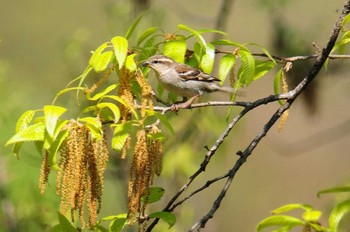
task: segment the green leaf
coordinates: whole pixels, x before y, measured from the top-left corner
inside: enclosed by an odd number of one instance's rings
[[[89,66],[94,67],[96,63],[99,58],[99,57],[105,48],[106,49],[108,47],[108,43],[106,42],[104,43],[97,48],[93,53],[89,61]]]
[[[219,74],[219,79],[222,81],[220,82],[224,82],[227,77],[234,66],[236,62],[236,56],[235,56],[232,54],[227,54],[220,59]]]
[[[96,94],[95,94],[92,98],[88,92],[87,96],[87,99],[93,101],[99,100],[104,96],[113,90],[117,88],[117,85],[115,84],[113,84],[109,86],[104,90],[103,91]]]
[[[185,40],[172,40],[165,42],[163,46],[163,54],[171,58],[177,62],[182,63],[184,63],[185,53],[186,55],[187,44]]]
[[[147,197],[143,196],[142,197],[141,199],[143,203],[144,202],[147,201],[148,204],[153,203],[158,201],[163,197],[165,190],[163,188],[159,187],[150,187],[149,190],[149,195]]]
[[[255,60],[251,53],[249,51],[243,50],[239,50],[238,53],[240,59],[242,63],[242,64],[238,72],[238,85],[241,86],[247,86],[254,80],[255,68]]]
[[[302,217],[305,221],[310,222],[318,222],[322,214],[322,212],[317,210],[312,210],[308,211],[305,211],[302,215]]]
[[[137,69],[137,65],[134,59],[137,54],[132,54],[126,57],[125,65],[126,69],[130,72],[135,72]]]
[[[58,212],[57,215],[58,213],[59,224],[61,228],[62,231],[67,232],[78,232],[68,220],[67,218]]]
[[[43,122],[39,122],[35,124],[34,124],[19,132],[9,139],[5,145],[6,146],[10,144],[18,143],[18,142],[37,141],[43,141],[44,139],[45,125]]]
[[[115,36],[117,37],[112,38],[111,42],[112,42],[114,49],[115,57],[116,57],[120,70],[123,66],[127,55],[128,49],[128,42],[126,38],[119,36]]]
[[[112,232],[118,232],[122,231],[122,230],[124,227],[128,219],[127,216],[127,214],[121,214],[113,217],[116,218],[113,220],[109,226],[109,231]]]
[[[253,80],[256,80],[263,76],[269,71],[273,68],[275,67],[276,63],[275,63],[271,61],[262,61],[256,60],[255,63],[256,64],[255,68],[255,72]]]
[[[176,223],[176,219],[175,215],[169,212],[159,211],[161,212],[156,212],[149,214],[149,218],[159,218],[163,220],[167,223],[168,223],[169,227],[169,229]]]
[[[262,220],[258,225],[256,229],[257,232],[261,231],[266,228],[274,226],[287,227],[292,228],[297,226],[301,226],[305,224],[303,221],[297,218],[289,216],[283,215],[273,215]]]
[[[94,117],[86,117],[82,118],[79,118],[78,121],[82,122],[86,123],[85,124],[89,129],[91,133],[92,138],[100,140],[101,138],[102,140],[102,124],[100,120],[98,118]]]
[[[317,195],[318,197],[323,194],[332,193],[350,192],[350,186],[338,186],[331,188],[322,190],[317,193]]]
[[[150,28],[149,28],[142,33],[139,37],[137,41],[136,47],[137,46],[138,46],[148,37],[155,32],[160,30],[160,28],[158,27],[152,27]]]
[[[333,209],[329,218],[329,227],[331,232],[338,232],[338,227],[340,222],[343,218],[345,214],[347,214],[350,210],[350,199],[345,201],[344,201],[336,205],[337,206]]]
[[[111,125],[115,127],[113,136],[112,141],[112,148],[117,151],[121,151],[123,147],[128,136],[129,136],[132,124],[131,120],[127,122],[124,122],[126,123]]]
[[[274,93],[277,95],[281,93],[280,89],[281,83],[283,72],[283,68],[281,68],[277,73],[274,79]],[[284,105],[285,102],[282,100],[278,100],[278,101],[280,105]]]
[[[16,124],[16,133],[23,130],[27,128],[31,122],[34,116],[35,112],[34,110],[27,110],[21,115]]]
[[[45,107],[44,105],[44,110],[45,122],[46,130],[51,138],[54,138],[55,130],[56,130],[56,126],[58,119],[67,109],[59,106],[50,105],[46,105]]]
[[[290,204],[284,205],[278,208],[273,210],[272,213],[275,214],[279,214],[287,212],[293,210],[297,209],[301,209],[306,211],[310,211],[313,210],[312,206],[305,204],[300,204],[296,203],[294,204]]]
[[[201,29],[196,31],[201,34],[206,33],[213,33],[220,34],[226,36],[227,36],[229,35],[225,32],[220,30],[212,29]]]
[[[193,29],[182,24],[179,24],[178,27],[180,30],[184,30],[189,32],[194,36],[195,36],[199,44],[202,51],[201,53],[205,54],[206,50],[206,42],[199,32]]]
[[[208,43],[207,45],[206,43],[206,51],[202,58],[200,63],[200,67],[204,72],[209,74],[211,73],[214,66],[215,56],[215,49],[214,45]]]
[[[259,47],[270,60],[271,61],[275,64],[277,64],[277,63],[273,57],[272,56],[267,49],[260,45],[256,43],[248,43],[249,45],[253,45]]]
[[[146,60],[149,57],[153,55],[157,52],[158,47],[159,46],[155,44],[155,39],[156,38],[152,37],[146,41],[139,56],[139,60],[142,61]]]
[[[100,72],[104,71],[112,61],[114,57],[114,55],[112,51],[106,51],[99,55],[93,67],[94,69],[97,73]]]
[[[118,122],[120,118],[120,111],[116,104],[111,103],[103,102],[105,103],[100,103],[96,105],[98,108],[102,110],[102,109],[106,108],[110,109],[113,114],[114,117],[113,118],[114,122]]]
[[[135,29],[139,23],[142,18],[143,18],[143,14],[141,14],[133,23],[129,28],[127,32],[126,33],[125,38],[127,39],[131,38],[132,35]]]
[[[124,214],[112,215],[104,217],[97,223],[100,223],[102,221],[110,221],[120,218],[127,218],[127,214],[125,212]]]

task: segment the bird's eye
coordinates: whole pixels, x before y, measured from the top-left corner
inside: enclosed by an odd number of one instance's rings
[[[157,64],[160,63],[159,60],[153,60],[152,62],[153,64]]]

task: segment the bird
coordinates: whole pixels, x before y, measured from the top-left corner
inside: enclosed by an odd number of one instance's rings
[[[164,55],[154,55],[149,57],[146,61],[142,63],[142,66],[152,68],[156,73],[156,77],[159,83],[167,90],[181,96],[185,99],[190,98],[190,99],[183,103],[179,105],[175,104],[171,108],[176,111],[181,108],[189,108],[195,100],[199,98],[202,94],[220,91],[230,93],[234,93],[233,88],[218,85],[219,79],[208,74],[198,69],[182,63],[179,63],[168,57]]]

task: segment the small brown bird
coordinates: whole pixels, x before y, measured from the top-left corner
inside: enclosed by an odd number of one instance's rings
[[[214,77],[188,65],[175,62],[175,61],[168,57],[163,55],[154,55],[149,58],[141,65],[152,68],[156,72],[156,76],[158,81],[163,87],[169,91],[179,95],[186,98],[191,98],[187,101],[179,105],[174,105],[173,108],[176,112],[180,108],[189,108],[194,101],[200,96],[205,93],[220,91],[232,93],[235,91],[231,88],[221,86],[217,84],[220,80]]]

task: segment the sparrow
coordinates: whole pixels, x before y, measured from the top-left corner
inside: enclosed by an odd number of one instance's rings
[[[156,72],[156,76],[159,83],[167,90],[181,96],[185,98],[191,98],[183,104],[179,105],[173,105],[172,108],[175,112],[180,108],[189,108],[193,102],[203,94],[208,93],[219,91],[231,93],[235,91],[231,88],[218,85],[218,83],[220,80],[198,69],[185,64],[175,62],[175,61],[168,57],[163,55],[156,55],[149,57],[146,61],[142,63],[142,66],[151,68]]]

